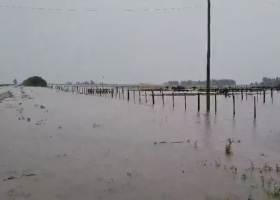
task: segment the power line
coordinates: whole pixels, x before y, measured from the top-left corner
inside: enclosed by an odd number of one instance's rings
[[[275,6],[279,6],[280,8],[280,4],[276,4],[271,2],[259,1],[260,2],[266,4]]]
[[[36,11],[34,10],[41,11],[60,11],[79,12],[95,12],[106,11],[106,10],[90,9],[80,9],[68,8],[70,9],[64,8],[65,9],[59,8],[54,8],[38,7],[34,7],[18,6],[0,5],[0,9],[2,8],[6,9],[7,8],[16,9],[29,10]],[[190,9],[200,8],[203,6],[183,6],[185,7],[181,7],[163,8],[158,8],[140,9],[130,9],[120,10],[118,11],[131,12],[139,12],[137,11],[151,12],[156,11],[154,12],[167,11],[183,10]],[[107,11],[111,11],[109,10],[107,10]]]

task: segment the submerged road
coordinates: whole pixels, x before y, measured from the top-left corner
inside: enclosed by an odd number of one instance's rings
[[[210,125],[206,118],[196,119],[197,116],[160,111],[150,106],[141,105],[115,99],[66,93],[43,88],[11,88],[14,98],[6,98],[0,105],[0,200],[16,199],[47,200],[53,199],[64,200],[106,200],[181,199],[248,199],[250,195],[256,199],[262,199],[267,197],[261,186],[260,174],[258,170],[247,172],[246,169],[251,167],[250,159],[255,166],[262,166],[266,163],[274,167],[279,161],[277,148],[264,149],[268,142],[273,142],[276,138],[266,139],[269,135],[269,131],[264,138],[259,135],[252,137],[259,132],[248,127],[248,134],[238,133],[239,126],[234,127],[217,118]],[[224,148],[229,135],[236,141],[232,146],[233,154],[229,156],[225,155]],[[268,179],[273,176],[276,182],[280,178],[275,171],[266,173],[262,176]],[[220,126],[231,127],[231,132],[218,133],[225,129]],[[243,181],[243,172],[247,178]]]

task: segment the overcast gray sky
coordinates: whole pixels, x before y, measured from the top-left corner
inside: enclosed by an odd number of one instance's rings
[[[20,81],[31,76],[38,75],[44,78],[49,82],[62,83],[68,81],[80,81],[91,80],[98,82],[104,81],[110,83],[162,83],[169,80],[205,80],[206,58],[206,28],[207,0],[68,0],[0,0],[0,83],[7,83],[16,78]],[[265,0],[266,2],[255,0],[212,0],[212,43],[211,78],[233,78],[240,84],[261,80],[263,76],[272,77],[280,76],[280,0]]]

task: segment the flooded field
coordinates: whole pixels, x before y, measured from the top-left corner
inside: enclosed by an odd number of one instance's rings
[[[104,97],[71,93],[39,88],[24,88],[22,92],[18,89],[11,88],[14,98],[5,99],[0,105],[0,199],[31,199],[38,200],[61,199],[65,200],[88,199],[106,200],[183,199],[235,200],[240,199],[279,199],[280,168],[278,168],[280,147],[280,129],[278,117],[280,112],[280,95],[274,92],[273,103],[268,92],[265,105],[259,94],[257,104],[257,119],[253,118],[253,95],[244,96],[243,102],[240,96],[236,96],[236,113],[233,117],[233,99],[217,95],[217,113],[214,112],[214,96],[211,97],[212,101],[211,113],[205,113],[205,96],[201,96],[201,110],[197,113],[197,96],[187,96],[187,110],[184,107],[184,97],[175,97],[174,109],[171,96],[165,98],[164,107],[161,97],[155,97],[154,107],[150,96],[145,101],[145,96],[141,95],[141,104],[137,92],[134,101],[133,93],[130,93],[130,102],[126,101],[128,96]],[[229,153],[225,152],[226,146],[231,149]],[[232,143],[229,145],[228,137]]]

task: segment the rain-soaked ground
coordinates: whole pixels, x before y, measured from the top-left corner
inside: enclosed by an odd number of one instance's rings
[[[269,94],[266,95],[266,104],[262,103],[262,97],[258,95],[257,108],[257,119],[253,120],[253,99],[251,95],[241,101],[241,96],[236,96],[236,116],[232,115],[232,98],[218,97],[217,115],[215,115],[213,102],[210,115],[205,114],[205,97],[201,95],[201,111],[197,113],[197,97],[187,97],[187,110],[184,109],[184,97],[175,97],[175,108],[172,107],[172,97],[165,97],[164,107],[160,96],[155,98],[155,107],[151,106],[151,97],[145,103],[145,97],[141,95],[141,104],[139,104],[137,94],[133,103],[133,93],[130,94],[130,102],[115,98],[94,96],[63,92],[42,88],[24,88],[22,92],[19,88],[12,88],[13,98],[5,99],[0,105],[0,200],[13,199],[48,200],[52,199],[67,200],[90,200],[94,199],[102,200],[185,199],[231,200],[244,199],[279,199],[280,168],[276,166],[280,161],[279,155],[280,149],[280,127],[279,123],[280,103],[280,97],[279,93],[274,93],[272,102]],[[228,137],[233,140],[229,154],[225,154],[225,148],[228,143]]]

